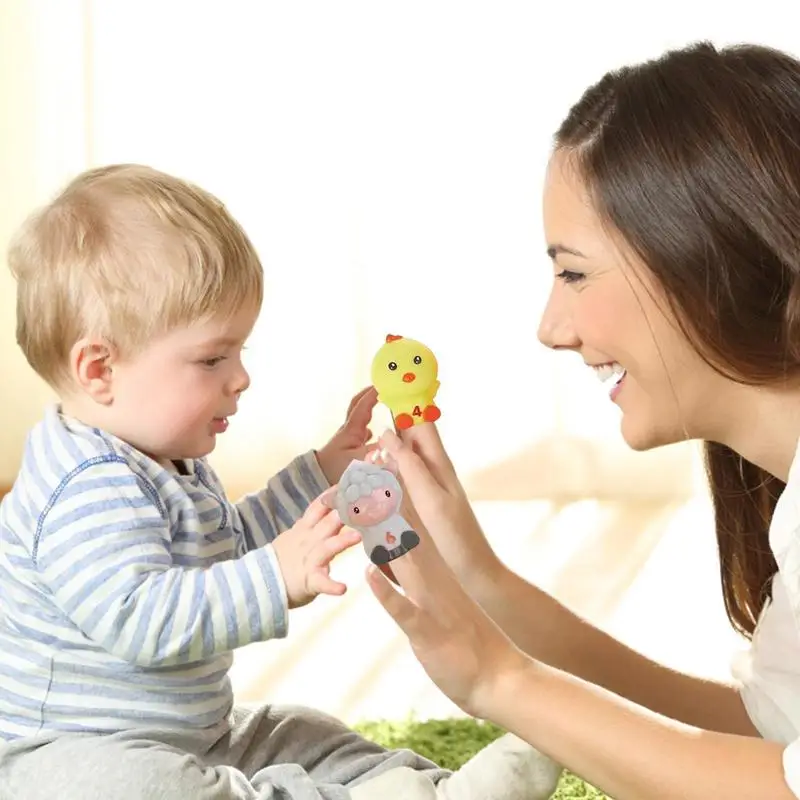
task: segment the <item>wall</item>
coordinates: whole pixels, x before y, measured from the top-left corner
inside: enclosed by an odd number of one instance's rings
[[[49,390],[32,372],[15,344],[14,283],[5,265],[6,244],[19,222],[37,200],[36,139],[29,134],[36,126],[36,67],[33,48],[34,24],[28,7],[24,3],[0,3],[0,118],[4,122],[0,127],[0,237],[3,266],[0,273],[0,389],[3,403],[0,431],[0,486],[10,484],[16,472],[27,428],[36,420],[50,395]]]
[[[58,3],[47,0],[12,0],[0,3],[0,201],[0,389],[3,404],[0,431],[0,487],[12,482],[17,470],[28,429],[38,420],[46,404],[54,399],[51,390],[33,373],[15,343],[15,285],[6,267],[7,245],[14,231],[27,214],[44,201],[70,176],[85,167],[89,160],[89,90],[88,6],[81,0]]]
[[[582,89],[607,69],[709,35],[721,43],[744,37],[792,47],[794,34],[764,11],[719,14],[716,9],[678,3],[656,10],[628,1],[582,5],[567,45],[533,4],[408,3],[396,6],[346,0],[339,3],[214,5],[94,0],[11,0],[0,4],[0,249],[23,214],[54,192],[63,179],[91,163],[144,161],[198,181],[220,195],[251,233],[268,272],[268,303],[248,351],[254,382],[213,460],[234,494],[255,487],[296,452],[322,443],[340,422],[351,394],[365,383],[370,355],[387,331],[418,337],[433,346],[442,363],[442,433],[474,496],[487,500],[628,492],[684,496],[692,476],[689,447],[644,454],[628,452],[619,438],[618,412],[580,361],[548,353],[534,341],[537,318],[552,276],[541,235],[539,194],[551,133]],[[14,344],[13,283],[0,269],[0,364],[4,404],[0,440],[0,484],[13,478],[26,431],[52,395],[30,372]]]

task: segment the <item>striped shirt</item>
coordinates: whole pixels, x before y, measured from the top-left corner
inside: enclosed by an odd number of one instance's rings
[[[20,475],[0,506],[0,739],[10,740],[43,732],[108,732],[145,727],[186,731],[224,725],[234,700],[228,675],[234,648],[287,635],[287,597],[271,541],[295,522],[309,504],[328,485],[312,451],[297,458],[270,480],[266,488],[233,504],[227,500],[218,477],[204,459],[184,462],[186,475],[170,471],[112,435],[65,418],[53,406],[28,436]]]

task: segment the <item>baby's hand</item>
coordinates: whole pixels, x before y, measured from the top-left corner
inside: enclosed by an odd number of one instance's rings
[[[371,438],[372,434],[369,427],[373,410],[377,402],[377,391],[371,385],[353,397],[347,412],[345,421],[326,445],[317,451],[316,455],[319,465],[331,486],[339,481],[344,471],[354,459],[363,460],[371,449],[367,444]]]
[[[278,536],[272,544],[279,562],[289,601],[289,607],[294,608],[306,605],[319,594],[343,595],[347,586],[330,578],[330,562],[337,555],[360,541],[360,536],[358,532],[343,525],[336,511],[327,508],[318,497],[311,503],[302,517],[294,526]]]

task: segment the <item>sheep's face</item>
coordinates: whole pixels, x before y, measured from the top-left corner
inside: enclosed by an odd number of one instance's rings
[[[354,501],[347,504],[347,513],[350,525],[359,526],[370,526],[378,524],[389,518],[398,510],[401,498],[400,492],[390,486],[384,485],[374,489],[367,495],[363,495]]]

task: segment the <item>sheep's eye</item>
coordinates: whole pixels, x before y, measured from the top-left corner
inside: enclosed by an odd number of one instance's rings
[[[391,497],[391,493],[390,490],[385,490],[385,495],[388,499],[389,498]]]
[[[353,507],[353,513],[357,515],[358,514],[360,513],[360,509],[356,506],[357,507]]]
[[[422,363],[422,357],[418,355],[416,356],[415,356],[413,360],[414,364],[418,365]]]
[[[389,370],[393,371],[397,370],[398,366],[397,363],[392,361],[393,362],[389,362],[388,366]]]

